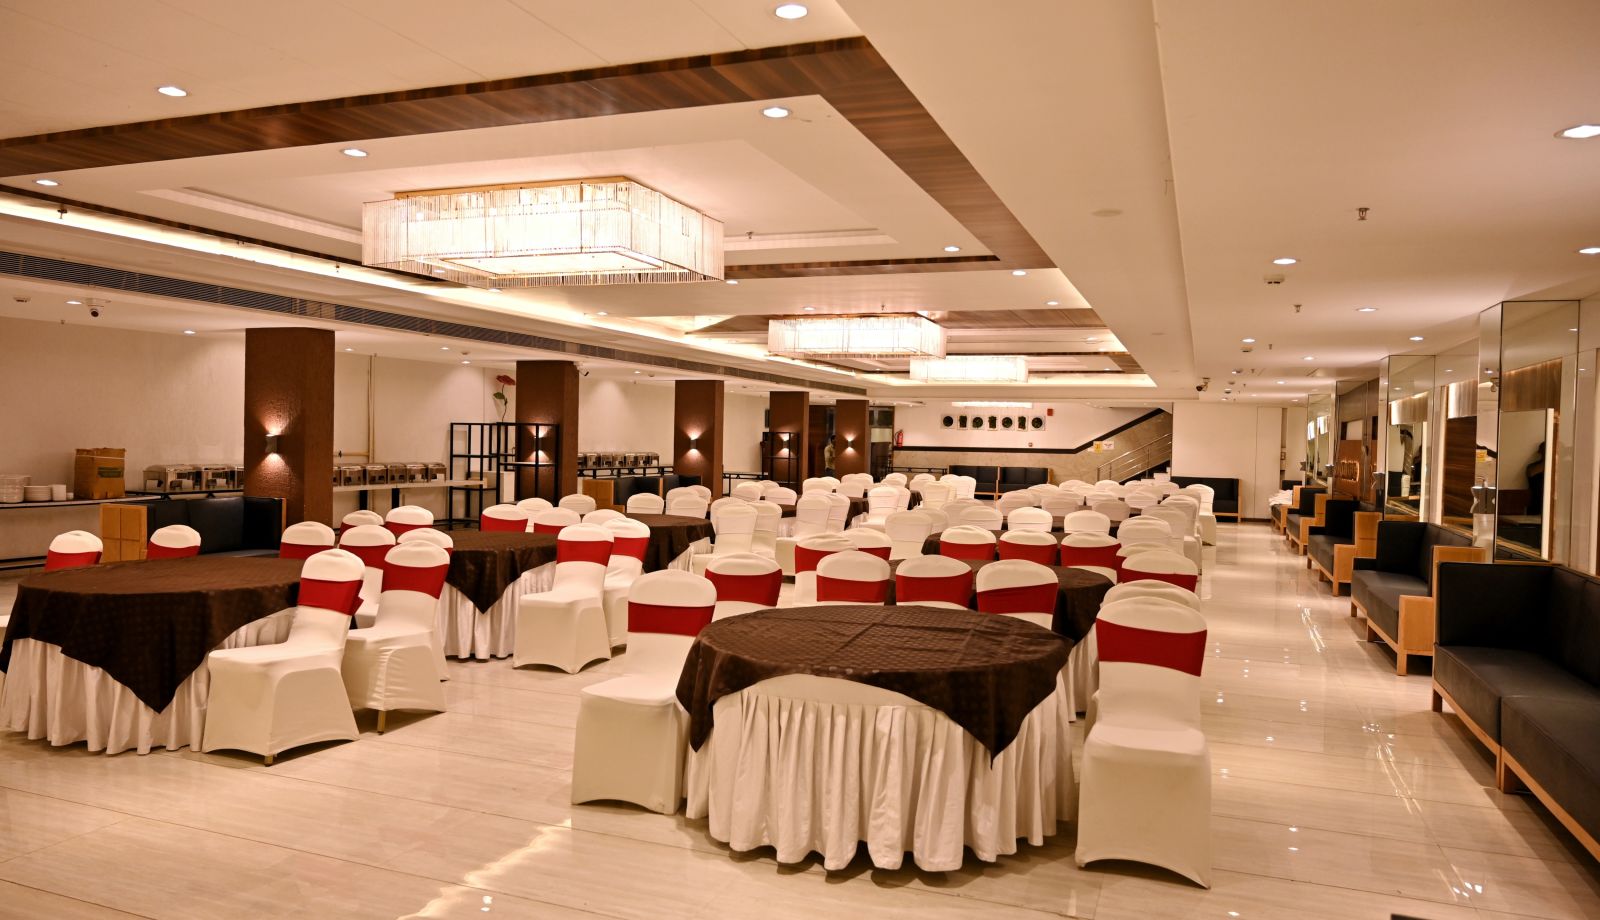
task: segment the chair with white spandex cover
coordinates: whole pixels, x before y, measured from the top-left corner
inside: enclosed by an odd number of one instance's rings
[[[867,476],[864,481],[858,478],[853,478],[858,474],[848,474],[841,479],[836,491],[840,494],[850,498],[859,498],[864,497],[869,489],[874,486],[871,477]]]
[[[1146,579],[1140,579],[1117,584],[1108,591],[1102,601],[1103,605],[1135,598],[1152,598],[1172,600],[1190,607],[1197,612],[1201,610],[1201,601],[1195,592],[1170,583]]]
[[[800,497],[795,506],[795,516],[792,534],[786,537],[779,536],[775,542],[775,557],[786,575],[794,575],[794,552],[798,541],[827,532],[827,523],[833,504],[825,494],[819,491],[806,494]]]
[[[839,603],[846,604],[886,604],[890,582],[890,567],[884,559],[859,550],[831,554],[820,560],[816,572],[816,603],[821,604]]]
[[[1130,581],[1148,579],[1170,583],[1191,591],[1197,591],[1199,570],[1190,559],[1171,552],[1154,550],[1133,555],[1122,561],[1122,580]]]
[[[659,495],[653,493],[641,492],[630,496],[626,503],[626,511],[628,515],[639,514],[663,514],[665,507],[664,499]]]
[[[1007,514],[1006,528],[1011,531],[1033,531],[1047,533],[1051,531],[1053,524],[1053,519],[1050,513],[1040,508],[1029,506],[1015,508]]]
[[[1037,507],[1039,500],[1037,496],[1025,489],[1005,493],[999,498],[995,506],[1003,517],[1020,508],[1030,507]]]
[[[1107,515],[1091,510],[1080,510],[1072,512],[1065,517],[1063,523],[1063,530],[1065,534],[1080,533],[1089,533],[1110,534],[1111,522]]]
[[[339,548],[351,553],[361,559],[365,566],[364,584],[361,590],[361,602],[355,614],[355,627],[370,627],[375,620],[379,598],[382,590],[383,562],[390,548],[397,543],[395,535],[386,528],[378,525],[359,525],[343,532],[340,537]]]
[[[397,544],[401,545],[421,542],[430,544],[438,547],[446,552],[447,556],[453,553],[454,545],[453,539],[448,533],[430,528],[413,530],[401,535],[397,540]]]
[[[908,487],[915,489],[916,486],[920,483],[937,482],[939,478],[928,472],[920,472],[910,477]]]
[[[1201,608],[1200,600],[1194,592],[1169,583],[1146,579],[1117,583],[1106,594],[1101,603],[1101,611],[1115,604],[1152,601],[1183,604],[1198,612]],[[1092,628],[1088,635],[1074,647],[1070,662],[1074,669],[1076,700],[1086,703],[1088,722],[1091,727],[1096,716],[1097,703],[1095,696],[1098,686],[1098,656],[1095,634]]]
[[[670,496],[666,504],[666,514],[705,519],[707,516],[710,501],[691,491],[686,491],[679,494]]]
[[[551,508],[535,516],[529,521],[528,531],[536,534],[557,535],[565,528],[582,522],[580,514],[570,509],[562,508]]]
[[[602,603],[610,646],[614,648],[626,644],[627,638],[626,606],[628,594],[634,581],[643,574],[643,566],[650,539],[650,528],[642,522],[624,516],[606,522],[603,526],[611,533],[613,540],[603,584]]]
[[[896,491],[896,496],[895,509],[899,511],[909,510],[909,508],[913,495],[910,489],[903,486],[892,486]]]
[[[702,575],[712,556],[753,552],[754,532],[758,514],[754,503],[736,500],[713,511],[711,520],[715,536],[711,552],[694,554],[691,560],[692,572]]]
[[[698,497],[706,501],[708,505],[712,499],[712,493],[709,487],[699,484],[695,484],[683,487],[689,490]]]
[[[85,531],[66,531],[54,538],[48,546],[44,568],[45,572],[98,564],[103,554],[103,544],[99,537]]]
[[[954,484],[932,481],[923,482],[920,491],[922,497],[918,505],[918,510],[941,510],[954,499]]]
[[[146,560],[187,558],[197,556],[201,549],[201,534],[187,525],[176,524],[161,527],[151,535],[146,551]]]
[[[1125,547],[1140,545],[1154,545],[1175,552],[1181,551],[1182,542],[1174,539],[1170,523],[1158,517],[1141,515],[1126,522],[1119,527],[1118,540]]]
[[[896,604],[926,606],[967,610],[973,594],[974,576],[973,569],[962,560],[942,555],[925,555],[906,559],[895,570],[894,577]]]
[[[1040,564],[1054,566],[1060,563],[1060,547],[1052,533],[1022,530],[1008,530],[1000,535],[997,547],[1000,560],[1023,559]]]
[[[783,486],[774,486],[764,491],[761,497],[762,501],[775,504],[784,505],[795,504],[800,496],[794,490]]]
[[[679,673],[696,634],[712,620],[717,591],[708,579],[680,570],[662,570],[636,579],[628,595],[629,650],[621,662],[625,675],[587,687],[581,691],[573,759],[571,800],[574,804],[602,800],[627,801],[666,815],[676,812],[683,797],[683,762],[687,744],[688,718],[675,696]]]
[[[582,523],[604,526],[610,521],[624,517],[623,513],[610,508],[593,510],[583,515],[581,519]]]
[[[782,508],[776,503],[765,501],[751,503],[756,512],[756,516],[752,538],[752,552],[770,558],[775,558],[777,540],[781,523]]]
[[[956,478],[955,485],[957,497],[961,499],[974,499],[976,494],[977,482],[977,477],[962,475]]]
[[[850,542],[854,548],[887,561],[892,557],[892,541],[882,532],[877,530],[864,528],[854,528],[843,533],[844,538]]]
[[[713,523],[713,528],[715,528],[715,522],[720,508],[732,504],[752,504],[752,502],[729,495],[718,498],[712,501],[709,507],[709,516]]]
[[[962,560],[990,561],[995,558],[997,541],[994,533],[989,529],[961,524],[946,528],[940,535],[939,551],[940,555]]]
[[[529,519],[544,511],[550,510],[553,506],[551,502],[543,498],[537,497],[529,497],[515,503],[516,506],[526,512]]]
[[[958,524],[970,526],[974,526],[993,531],[1000,531],[1004,525],[1004,517],[998,509],[992,506],[978,505],[963,508],[960,513],[955,519]]]
[[[928,518],[930,525],[930,534],[939,534],[950,525],[949,519],[943,510],[920,505],[915,509],[915,513],[921,514]]]
[[[436,607],[432,639],[435,650],[436,665],[442,679],[447,679],[447,668],[445,658],[445,639],[450,623],[450,608],[460,596],[455,588],[446,585],[441,587],[441,599]],[[409,531],[398,538],[397,545],[425,543],[438,547],[446,553],[447,558],[454,553],[454,540],[448,533],[431,528],[423,528]],[[447,592],[453,597],[443,597]]]
[[[553,586],[547,591],[523,595],[518,606],[512,665],[545,664],[575,673],[594,660],[610,658],[611,648],[603,605],[603,584],[613,544],[612,533],[604,527],[576,523],[563,529],[557,537],[557,558]]]
[[[1120,499],[1107,499],[1090,502],[1090,510],[1105,515],[1112,522],[1119,522],[1127,520],[1131,515],[1131,509],[1129,505]]]
[[[338,549],[317,553],[303,562],[298,600],[287,640],[276,644],[213,650],[207,657],[210,687],[201,751],[239,750],[263,756],[269,766],[280,751],[323,741],[356,739],[358,734],[341,673],[346,639],[363,580],[364,561],[352,554]]]
[[[333,529],[320,522],[312,521],[304,521],[291,525],[285,529],[280,539],[278,558],[302,560],[318,552],[335,547],[337,539]]]
[[[574,493],[562,497],[558,503],[558,507],[576,512],[580,516],[596,510],[597,504],[593,497],[579,493]]]
[[[496,504],[484,509],[480,514],[480,532],[524,532],[529,530],[529,512],[516,505],[508,504]]]
[[[1209,750],[1200,722],[1199,694],[1207,624],[1197,611],[1177,603],[1131,599],[1101,608],[1094,629],[1099,659],[1098,713],[1084,743],[1076,863],[1081,866],[1102,859],[1126,859],[1164,867],[1209,888],[1211,876],[1211,768]]]
[[[827,518],[826,531],[832,533],[842,533],[847,524],[852,503],[850,499],[835,492],[822,493],[829,504],[829,510]]]
[[[731,492],[731,497],[752,502],[760,500],[764,492],[762,484],[756,481],[744,481],[734,486]]]
[[[833,483],[822,477],[811,477],[804,480],[801,485],[801,495],[808,494],[812,492],[831,492],[834,487]]]
[[[1014,559],[995,562],[980,568],[976,575],[976,606],[979,612],[1009,615],[1048,629],[1052,627],[1059,591],[1059,579],[1055,572],[1041,564],[1025,560]]]
[[[889,515],[895,511],[898,498],[898,489],[892,486],[878,486],[871,489],[866,496],[868,506],[866,513],[857,517],[854,522],[855,527],[883,527]]]
[[[882,481],[884,484],[894,486],[898,488],[908,488],[908,478],[905,473],[897,472],[891,472],[883,476]]]
[[[1195,563],[1197,567],[1201,564],[1202,546],[1196,534],[1196,522],[1192,508],[1175,505],[1169,501],[1144,511],[1140,516],[1166,521],[1172,529],[1175,546],[1181,542],[1181,554]]]
[[[409,541],[390,549],[385,559],[385,579],[374,626],[349,631],[345,640],[342,677],[352,709],[373,709],[379,712],[377,730],[383,733],[388,710],[442,711],[446,708],[433,632],[436,614],[451,556],[442,548],[425,541]]]
[[[1160,499],[1158,494],[1145,490],[1133,490],[1121,500],[1129,507],[1131,513],[1136,515],[1159,503]]]
[[[716,606],[714,620],[778,606],[784,575],[774,559],[753,554],[733,554],[712,559],[707,567],[706,578],[716,587]]]
[[[959,517],[965,509],[973,507],[984,507],[983,503],[973,499],[954,498],[938,509],[947,515],[948,520],[952,523],[959,523]]]
[[[382,516],[373,511],[363,509],[348,513],[341,520],[340,532],[358,526],[366,525],[383,526],[385,522]]]
[[[435,518],[430,510],[414,505],[402,505],[391,509],[385,517],[385,526],[398,537],[411,530],[432,526]]]
[[[886,519],[884,532],[890,543],[890,559],[903,559],[922,554],[924,542],[932,532],[934,520],[920,509],[916,511],[898,511],[893,513]]]
[[[1063,490],[1041,499],[1041,508],[1053,516],[1063,517],[1083,508],[1083,498],[1080,493]]]
[[[1040,483],[1028,487],[1027,491],[1033,494],[1037,500],[1036,503],[1041,505],[1044,498],[1055,495],[1059,492],[1059,486],[1054,484],[1046,483]]]
[[[795,569],[793,590],[788,602],[793,605],[810,604],[816,602],[817,567],[822,559],[835,553],[854,551],[856,546],[841,534],[825,533],[802,539],[795,545],[794,558]]]
[[[1120,580],[1121,557],[1117,555],[1120,545],[1117,538],[1101,533],[1084,532],[1065,534],[1061,544],[1060,565],[1081,568],[1101,574],[1115,583]]]

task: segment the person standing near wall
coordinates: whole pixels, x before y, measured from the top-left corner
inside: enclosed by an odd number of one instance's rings
[[[823,454],[824,475],[831,476],[835,476],[835,466],[836,450],[833,437],[831,437],[824,443]]]

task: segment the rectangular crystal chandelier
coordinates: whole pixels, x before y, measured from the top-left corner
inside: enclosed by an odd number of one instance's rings
[[[954,355],[938,359],[913,359],[910,364],[910,376],[913,381],[931,383],[1026,383],[1029,377],[1026,357],[1019,355]]]
[[[592,179],[411,192],[363,205],[363,264],[424,274],[478,287],[511,287],[599,284],[627,284],[721,280],[724,270],[722,222],[623,176]]]
[[[848,357],[900,357],[941,356],[945,353],[946,335],[943,327],[920,315],[913,313],[801,317],[770,320],[768,350],[773,354],[794,357],[821,356]]]

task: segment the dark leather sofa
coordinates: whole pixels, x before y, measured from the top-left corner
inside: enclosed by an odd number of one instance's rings
[[[1285,535],[1292,545],[1298,546],[1298,538],[1301,532],[1301,521],[1315,516],[1316,496],[1327,494],[1327,488],[1318,486],[1302,486],[1298,494],[1298,503],[1289,509],[1285,516]]]
[[[667,491],[683,486],[700,484],[701,476],[670,474],[655,476],[626,476],[613,479],[613,503],[623,507],[632,495],[644,493],[664,496]]]
[[[284,525],[284,504],[281,498],[231,495],[200,498],[171,498],[155,501],[146,506],[147,537],[161,527],[176,524],[190,526],[201,534],[201,555],[263,556],[276,555]]]
[[[1364,556],[1371,556],[1375,548],[1376,532],[1379,515],[1354,499],[1333,498],[1325,501],[1322,525],[1314,525],[1308,529],[1307,564],[1322,577],[1329,579],[1332,596],[1341,596],[1341,585],[1348,585],[1352,579],[1355,559]]]
[[[1378,524],[1374,557],[1355,559],[1351,584],[1352,614],[1366,617],[1368,639],[1382,639],[1397,653],[1396,674],[1406,675],[1408,656],[1433,656],[1435,635],[1432,590],[1435,569],[1441,562],[1471,562],[1488,561],[1482,549],[1472,546],[1469,537],[1430,523],[1407,521],[1383,521]]]
[[[1440,712],[1447,701],[1463,722],[1496,756],[1498,785],[1505,792],[1531,790],[1595,857],[1600,858],[1600,697],[1600,579],[1566,567],[1542,564],[1451,565],[1440,565],[1437,588],[1438,628],[1433,677],[1433,709]]]
[[[1185,476],[1174,475],[1170,479],[1181,487],[1196,484],[1208,486],[1213,490],[1212,513],[1217,518],[1231,518],[1236,521],[1241,517],[1239,479],[1227,477]]]
[[[1048,482],[1049,469],[1042,467],[1002,466],[952,465],[948,468],[951,474],[969,476],[976,480],[975,495],[997,496],[1006,492],[1026,489],[1030,486]]]

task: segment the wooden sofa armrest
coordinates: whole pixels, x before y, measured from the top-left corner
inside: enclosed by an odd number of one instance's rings
[[[1474,546],[1435,546],[1432,563],[1432,574],[1430,582],[1430,596],[1437,582],[1440,564],[1446,562],[1485,563],[1490,562],[1486,548]]]
[[[1313,495],[1314,503],[1313,514],[1309,517],[1302,517],[1299,523],[1299,532],[1292,537],[1303,552],[1308,542],[1310,528],[1325,526],[1326,520],[1326,504],[1329,498],[1326,492]]]
[[[1354,512],[1354,535],[1355,557],[1360,558],[1375,558],[1378,525],[1382,518],[1381,514],[1377,512]]]

